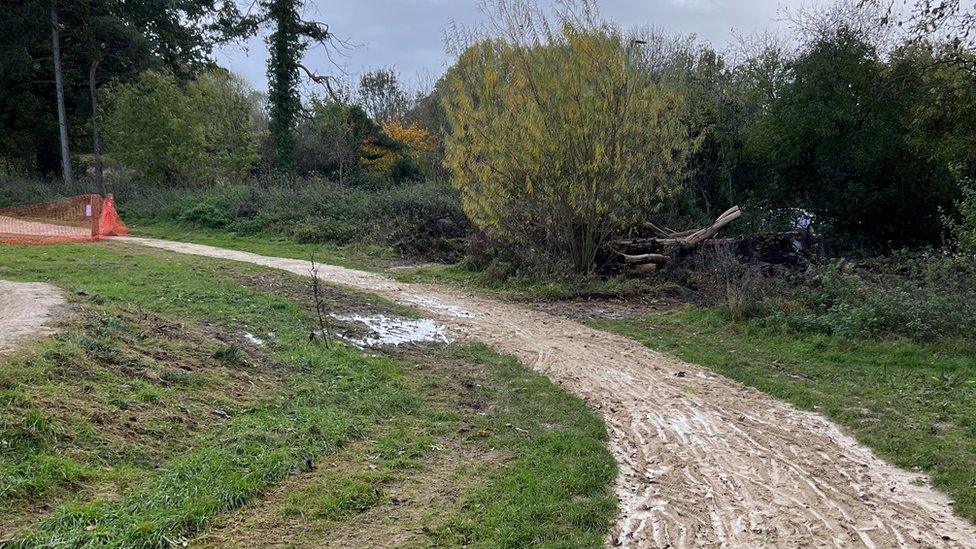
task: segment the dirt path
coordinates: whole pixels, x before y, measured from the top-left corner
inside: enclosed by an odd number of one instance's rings
[[[12,351],[17,346],[31,339],[47,335],[53,331],[49,324],[64,307],[66,302],[59,288],[43,283],[19,283],[0,280],[0,354]]]
[[[380,275],[323,265],[319,275],[329,282],[371,292],[428,311],[455,332],[480,340],[515,356],[599,409],[608,425],[611,449],[621,466],[615,489],[622,508],[608,543],[642,547],[757,546],[800,547],[976,547],[976,527],[953,514],[947,496],[931,488],[920,474],[904,471],[883,462],[825,418],[799,409],[702,368],[658,353],[628,339],[588,328],[568,319],[442,287],[401,284]],[[269,257],[199,245],[131,238],[124,241],[185,253],[249,262],[308,275],[307,261]]]
[[[87,238],[92,236],[92,227],[81,227],[34,221],[27,219],[0,216],[0,235],[17,236],[26,238],[33,237],[60,237]]]

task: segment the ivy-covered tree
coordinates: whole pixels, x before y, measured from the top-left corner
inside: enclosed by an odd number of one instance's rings
[[[259,27],[267,25],[272,29],[267,41],[269,48],[269,56],[267,73],[269,81],[269,129],[273,146],[274,164],[277,170],[288,173],[295,171],[295,132],[302,106],[298,87],[302,70],[313,81],[323,85],[335,101],[339,100],[332,86],[330,77],[320,75],[305,66],[302,62],[305,52],[315,43],[329,47],[337,42],[326,24],[303,19],[301,13],[305,0],[261,0],[259,13],[244,20],[244,28],[254,33]]]
[[[269,48],[268,73],[269,85],[269,128],[274,150],[275,167],[281,171],[291,172],[295,169],[294,151],[295,141],[294,130],[301,107],[301,103],[298,91],[300,61],[307,46],[299,32],[300,21],[297,10],[300,4],[299,0],[273,0],[267,3],[268,14],[274,23],[275,27],[268,40]]]

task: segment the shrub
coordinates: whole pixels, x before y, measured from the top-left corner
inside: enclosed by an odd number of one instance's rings
[[[204,164],[200,168],[205,177],[238,180],[247,177],[260,161],[258,152],[259,132],[263,130],[262,97],[246,85],[242,78],[234,74],[221,71],[214,71],[202,74],[187,85],[186,99],[191,110],[198,116],[202,126],[200,130],[204,138],[203,155]]]
[[[458,259],[463,252],[469,225],[461,210],[457,193],[446,184],[437,182],[413,182],[391,187],[385,184],[374,188],[359,186],[352,187],[312,178],[292,181],[252,181],[247,185],[219,185],[200,190],[131,187],[116,191],[125,217],[132,220],[176,221],[203,228],[227,230],[240,234],[269,233],[288,236],[302,243],[329,243],[341,245],[359,242],[391,245],[403,253],[448,260]]]
[[[140,74],[136,82],[114,85],[105,91],[105,150],[116,160],[126,167],[134,170],[139,177],[152,182],[167,181],[178,177],[185,178],[197,175],[193,172],[203,163],[202,149],[204,137],[199,124],[175,78],[171,75],[149,70]]]
[[[191,206],[180,214],[179,220],[197,225],[201,227],[215,229],[225,228],[232,220],[228,213],[219,208],[214,204],[203,202]]]
[[[378,131],[360,107],[346,103],[325,100],[314,96],[310,101],[307,115],[300,123],[296,132],[296,145],[295,155],[298,173],[307,175],[315,173],[337,179],[341,184],[357,177],[362,169],[359,158],[364,141],[371,135]]]
[[[713,250],[702,250],[700,260],[703,265],[703,271],[698,273],[696,284],[699,290],[712,297],[723,311],[733,320],[740,320],[760,314],[763,302],[770,292],[771,279],[763,276],[760,266],[741,262],[726,248],[717,248]]]
[[[327,218],[319,220],[311,219],[300,222],[292,231],[292,235],[298,243],[332,243],[342,245],[348,244],[356,239],[362,232],[363,227],[355,222],[348,220],[332,219]]]
[[[976,337],[976,262],[972,258],[929,251],[925,252],[898,252],[885,257],[852,264],[842,261],[827,265],[788,292],[788,300],[779,302],[763,320],[767,324],[799,331],[810,331],[835,334],[850,337],[871,337],[901,336],[919,340],[960,337],[965,338]],[[793,308],[783,307],[783,302],[793,304]]]
[[[420,178],[424,172],[431,173],[430,166],[439,161],[438,156],[438,143],[437,138],[424,128],[414,123],[404,123],[400,118],[383,123],[382,129],[385,134],[395,141],[403,145],[404,149],[398,157],[391,168],[390,176],[395,181],[402,181]]]
[[[11,176],[0,176],[0,207],[42,202],[56,199],[60,197],[79,193],[72,193],[75,189],[67,189],[60,180],[51,182],[38,179],[26,178]]]
[[[561,18],[559,22],[524,21],[539,16],[520,3],[493,2],[499,34],[509,37],[481,41],[466,48],[448,73],[444,104],[451,131],[446,141],[446,164],[451,168],[466,214],[491,237],[505,242],[518,253],[521,262],[551,263],[554,258],[567,257],[576,272],[590,272],[599,249],[607,239],[638,224],[677,192],[688,157],[695,145],[684,122],[685,106],[679,95],[654,82],[648,72],[634,68],[631,49],[618,29],[584,16]]]
[[[961,198],[955,203],[959,216],[959,220],[948,219],[947,223],[959,249],[964,253],[976,256],[976,180],[971,178],[963,177],[959,168],[955,168],[954,171],[961,190]]]
[[[776,267],[745,264],[725,253],[702,250],[694,262],[682,267],[670,268],[659,275],[658,280],[671,282],[685,289],[686,296],[705,306],[717,308],[732,320],[754,322],[772,329],[792,332],[829,334],[853,338],[903,337],[923,341],[947,338],[976,338],[976,258],[933,251],[898,251],[882,257],[854,262],[844,259],[809,267],[803,272],[789,272]]]
[[[149,70],[142,72],[136,82],[119,84],[109,87],[105,93],[105,133],[106,151],[117,161],[134,172],[139,179],[154,182],[205,182],[217,179],[233,179],[245,177],[258,163],[258,139],[253,130],[259,107],[255,102],[253,94],[238,77],[220,72],[204,73],[184,87],[171,75]]]

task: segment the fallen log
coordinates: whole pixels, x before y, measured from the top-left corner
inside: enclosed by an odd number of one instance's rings
[[[681,264],[692,265],[698,262],[699,257],[711,256],[713,262],[716,253],[728,254],[740,262],[753,262],[774,265],[795,266],[811,262],[822,256],[823,243],[806,231],[796,231],[751,235],[720,239],[714,238],[720,231],[743,215],[739,206],[733,206],[717,217],[713,223],[706,227],[681,231],[677,231],[648,222],[645,225],[653,236],[615,241],[610,244],[611,256],[604,256],[601,272],[610,273],[627,273],[644,274]]]
[[[652,253],[645,253],[647,254],[633,255],[623,255],[625,262],[630,264],[653,263],[662,263],[667,261],[671,258],[667,255]]]
[[[693,246],[716,235],[720,230],[741,216],[741,211],[738,206],[734,206],[723,213],[708,227],[683,231],[675,231],[666,227],[662,228],[650,222],[644,224],[648,228],[662,244],[682,244],[688,246]]]
[[[667,227],[661,228],[650,222],[646,222],[645,225],[654,235],[660,238],[679,238],[689,236],[696,232],[696,229],[694,229],[683,231],[675,231],[668,228]]]
[[[734,206],[724,212],[708,227],[683,231],[674,231],[668,228],[661,228],[649,222],[646,224],[655,236],[651,238],[627,241],[618,241],[611,244],[612,249],[625,257],[625,263],[640,263],[652,261],[657,263],[666,261],[670,259],[669,255],[661,252],[671,247],[680,246],[688,248],[694,247],[715,236],[718,232],[741,216],[741,211],[738,206]]]
[[[713,224],[707,228],[701,229],[689,236],[684,238],[682,244],[686,246],[695,246],[705,240],[713,237],[723,228],[741,216],[741,211],[738,206],[734,206],[719,216]]]
[[[604,256],[601,272],[609,274],[630,273],[640,275],[653,271],[637,270],[638,265],[649,264],[656,265],[655,269],[682,267],[693,268],[712,261],[719,255],[724,255],[744,264],[758,264],[796,268],[819,261],[824,255],[823,240],[804,230],[774,233],[765,233],[727,238],[711,238],[691,247],[681,245],[677,239],[640,238],[614,242],[614,252]],[[651,262],[650,258],[667,257],[664,261]]]

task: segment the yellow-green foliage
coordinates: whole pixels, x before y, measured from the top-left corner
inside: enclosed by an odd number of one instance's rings
[[[696,145],[683,121],[686,108],[681,96],[657,84],[631,64],[632,49],[616,27],[565,17],[558,26],[513,24],[501,30],[506,39],[483,40],[467,47],[448,74],[444,104],[451,130],[446,142],[446,162],[462,195],[465,213],[488,234],[510,244],[516,252],[570,259],[576,271],[590,271],[599,247],[611,236],[625,232],[664,204],[679,189],[688,157]]]

